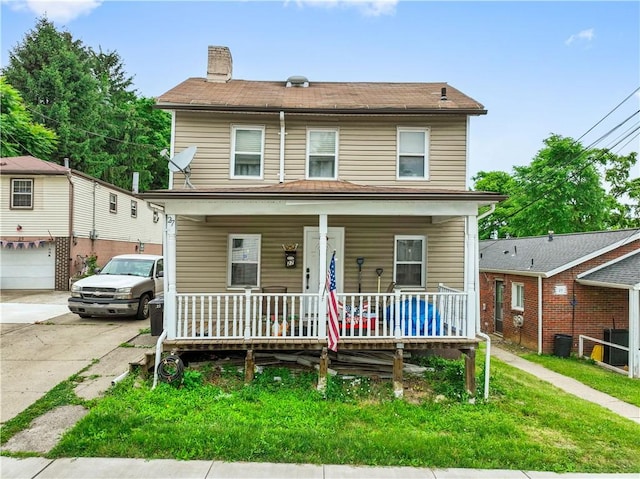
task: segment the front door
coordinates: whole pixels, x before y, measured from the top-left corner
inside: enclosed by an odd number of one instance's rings
[[[319,275],[326,272],[334,250],[336,251],[336,287],[338,292],[342,292],[344,264],[344,228],[338,227],[329,227],[328,230],[326,259],[327,263],[320,272],[319,257],[319,228],[315,227],[304,227],[303,290],[304,293],[317,293],[323,291],[325,286],[325,282],[319,283]]]
[[[495,282],[495,299],[494,320],[495,332],[501,334],[503,333],[503,307],[504,287],[504,283],[501,279]]]

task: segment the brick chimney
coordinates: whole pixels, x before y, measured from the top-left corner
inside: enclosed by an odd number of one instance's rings
[[[220,46],[208,46],[208,53],[207,81],[212,82],[226,82],[230,80],[232,75],[232,59],[230,51],[228,47]]]

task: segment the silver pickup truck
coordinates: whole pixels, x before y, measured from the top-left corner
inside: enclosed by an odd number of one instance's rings
[[[157,295],[163,293],[163,257],[158,255],[136,254],[114,256],[97,274],[80,280],[74,283],[71,288],[71,296],[68,301],[69,310],[83,318],[93,316],[104,317],[131,316],[141,320],[149,317],[149,302]]]

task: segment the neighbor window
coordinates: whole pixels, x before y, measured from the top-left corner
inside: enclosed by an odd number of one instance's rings
[[[426,283],[426,237],[422,236],[395,236],[395,243],[394,265],[395,273],[395,281],[398,286],[411,287],[424,287]]]
[[[117,195],[113,193],[109,193],[109,211],[112,213],[117,213]]]
[[[398,128],[397,137],[397,175],[399,179],[426,179],[428,176],[428,154],[429,130],[425,128]]]
[[[512,309],[521,311],[524,310],[524,284],[520,283],[512,283]]]
[[[137,201],[133,200],[131,200],[131,217],[136,218],[137,218]]]
[[[231,177],[238,178],[242,177],[257,178],[261,178],[264,152],[264,127],[258,126],[232,126],[232,147],[231,170]]]
[[[228,280],[229,287],[257,287],[259,283],[261,235],[229,235]]]
[[[307,178],[337,179],[337,156],[338,134],[337,130],[308,130],[307,141]]]
[[[22,209],[33,209],[33,179],[11,179],[11,208]]]

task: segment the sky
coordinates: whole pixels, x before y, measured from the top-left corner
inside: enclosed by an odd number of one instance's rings
[[[37,18],[43,15],[91,48],[118,52],[139,96],[157,97],[189,77],[206,77],[208,45],[229,46],[233,58],[233,79],[283,81],[293,75],[305,75],[310,81],[421,82],[446,82],[484,105],[488,114],[470,119],[469,179],[481,171],[504,171],[512,174],[514,166],[529,165],[551,133],[580,140],[585,147],[609,148],[618,155],[640,150],[640,118],[640,6],[639,1],[536,1],[413,1],[405,0],[355,1],[330,0],[230,1],[0,0],[0,67],[6,66],[10,53],[35,26]],[[635,166],[630,177],[640,177],[640,165]]]

